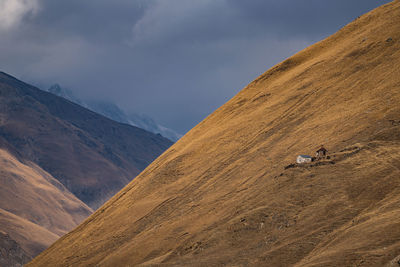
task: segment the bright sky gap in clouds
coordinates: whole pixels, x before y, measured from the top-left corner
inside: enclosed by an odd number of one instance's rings
[[[0,70],[46,89],[51,84],[58,83],[70,89],[82,98],[111,100],[128,111],[148,114],[164,125],[184,133],[225,102],[261,73],[296,52],[330,35],[360,15],[388,1],[368,0],[340,0],[336,1],[318,0],[245,0],[85,0],[0,0]]]

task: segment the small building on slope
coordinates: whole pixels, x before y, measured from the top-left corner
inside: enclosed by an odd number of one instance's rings
[[[307,155],[299,155],[296,160],[297,163],[299,164],[312,162],[312,157]]]

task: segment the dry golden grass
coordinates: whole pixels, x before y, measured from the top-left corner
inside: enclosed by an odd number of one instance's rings
[[[266,72],[250,84],[231,100],[198,125],[154,162],[132,182],[72,232],[66,235],[31,262],[30,266],[150,266],[155,265],[184,266],[373,266],[396,265],[400,257],[400,129],[400,1],[394,1],[375,10],[354,21],[334,35],[304,50]],[[300,154],[313,154],[320,144],[325,144],[333,158],[321,162],[285,169]]]
[[[0,230],[8,234],[14,240],[31,256],[35,256],[49,246],[61,236],[71,230],[83,220],[89,216],[92,211],[89,207],[79,200],[55,179],[49,174],[33,163],[28,162],[22,163],[6,150],[0,149]]]
[[[48,247],[57,240],[57,239],[61,237],[40,226],[28,220],[22,218],[4,210],[0,208],[0,218],[1,228],[2,232],[9,234],[27,253],[31,257],[38,254],[42,251]]]

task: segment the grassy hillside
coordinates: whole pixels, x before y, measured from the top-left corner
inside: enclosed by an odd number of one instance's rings
[[[194,128],[148,167],[133,181],[72,232],[62,238],[32,261],[29,266],[115,266],[154,265],[177,266],[213,266],[225,264],[233,266],[374,266],[395,265],[400,257],[400,123],[400,1],[393,1],[357,19],[332,36],[302,51],[264,73],[223,106]],[[330,159],[302,166],[291,165],[299,154],[313,154],[322,143],[329,150]]]
[[[0,247],[2,254],[0,258],[12,258],[15,253],[13,245],[9,247],[10,243],[15,242],[17,247],[21,247],[22,251],[17,250],[25,257],[18,257],[14,260],[23,260],[23,262],[15,262],[12,264],[18,264],[25,263],[27,258],[32,258],[45,249],[61,236],[71,230],[92,213],[91,209],[78,199],[71,193],[59,182],[49,174],[33,163],[28,161],[22,162],[6,150],[0,149],[0,230],[2,233],[2,244]],[[13,260],[9,259],[9,264]]]

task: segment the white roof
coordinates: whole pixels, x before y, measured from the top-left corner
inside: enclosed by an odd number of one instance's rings
[[[307,155],[299,155],[299,157],[308,158],[313,158],[311,156]]]

